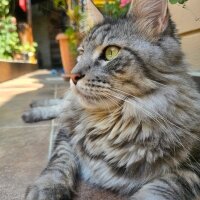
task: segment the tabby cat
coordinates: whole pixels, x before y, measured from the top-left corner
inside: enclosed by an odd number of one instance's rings
[[[79,48],[80,53],[77,64],[72,72],[72,77],[70,81],[71,89],[64,98],[60,112],[60,127],[56,137],[52,155],[47,166],[33,185],[28,188],[26,194],[26,200],[71,200],[78,180],[82,179],[96,186],[118,192],[132,200],[199,200],[200,190],[200,97],[193,82],[187,72],[187,64],[181,49],[174,23],[171,21],[167,5],[167,0],[134,0],[126,17],[115,20],[104,18],[93,4],[93,11],[98,13],[98,21],[85,38]]]

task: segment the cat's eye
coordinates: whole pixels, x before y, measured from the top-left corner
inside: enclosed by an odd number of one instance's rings
[[[120,49],[119,47],[115,46],[111,46],[107,47],[104,53],[105,55],[104,56],[106,60],[110,61],[117,57],[119,53]]]

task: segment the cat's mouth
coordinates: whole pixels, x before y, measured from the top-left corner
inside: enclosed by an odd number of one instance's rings
[[[81,104],[93,106],[104,105],[102,104],[108,103],[108,99],[109,100],[106,94],[108,92],[102,90],[97,87],[93,86],[89,86],[82,83],[83,84],[79,84],[75,85],[70,79],[70,85],[73,92],[78,98],[79,99]]]

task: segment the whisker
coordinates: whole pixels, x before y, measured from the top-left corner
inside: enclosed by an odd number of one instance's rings
[[[165,130],[167,130],[167,128],[173,129],[172,128],[172,127],[168,125],[170,124],[181,130],[188,135],[192,136],[195,139],[200,141],[200,137],[199,139],[198,136],[196,136],[190,133],[187,129],[183,129],[183,128],[175,124],[164,117],[159,113],[154,111],[150,109],[147,110],[146,108],[144,111],[144,107],[140,106],[137,103],[137,106],[139,106],[141,110],[143,110],[144,113],[148,116],[152,118],[152,120],[153,120],[158,123],[165,126]],[[133,99],[138,103],[141,104],[143,104],[139,101],[137,101],[138,98],[123,91],[116,89],[115,89],[117,92],[117,94],[120,92],[130,96],[134,98]],[[187,149],[181,142],[179,137],[173,130],[173,136],[176,137],[176,140],[183,148]],[[164,123],[164,124],[159,121],[161,119],[155,119],[155,117],[149,113],[151,113],[152,112],[161,118]],[[132,102],[128,102],[127,99],[125,101],[129,103],[133,103]],[[125,99],[120,99],[123,100]]]

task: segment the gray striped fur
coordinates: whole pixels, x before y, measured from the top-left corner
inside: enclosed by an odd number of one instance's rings
[[[80,74],[82,78],[75,84],[71,80],[71,89],[64,98],[59,116],[60,124],[52,156],[46,168],[35,183],[27,190],[26,200],[53,200],[72,199],[77,180],[82,179],[93,185],[116,191],[132,200],[198,200],[200,193],[200,124],[200,96],[191,78],[187,73],[188,65],[181,50],[180,43],[176,33],[175,26],[166,12],[164,16],[159,10],[166,10],[166,0],[135,0],[136,4],[132,13],[128,17],[117,20],[106,19],[100,24],[93,28],[83,41],[80,47],[85,50],[79,57],[73,72]],[[119,46],[120,51],[117,57],[110,61],[105,60],[104,55],[105,48],[111,45]]]
[[[22,118],[26,123],[31,123],[40,121],[53,119],[57,117],[60,113],[62,110],[63,99],[47,99],[45,100],[41,100],[33,101],[30,105],[31,109],[23,113]]]

